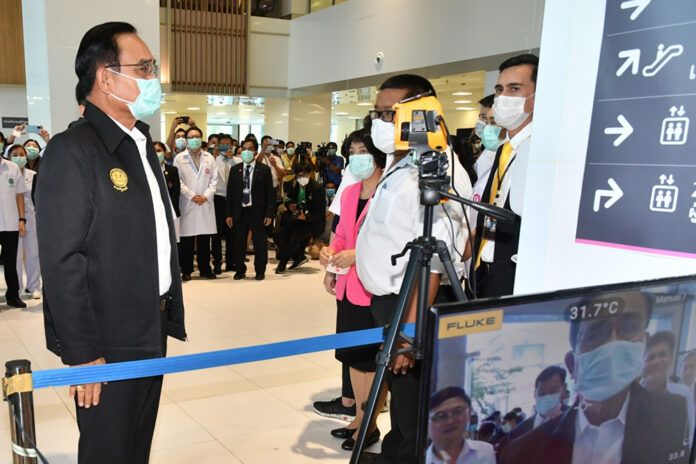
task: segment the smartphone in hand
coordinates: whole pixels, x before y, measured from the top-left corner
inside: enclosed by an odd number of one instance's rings
[[[26,125],[25,130],[26,133],[34,133],[39,134],[43,129],[43,127],[39,125]]]

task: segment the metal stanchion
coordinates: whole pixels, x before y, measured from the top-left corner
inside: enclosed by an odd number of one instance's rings
[[[14,360],[6,362],[6,376],[2,379],[3,395],[4,399],[8,402],[11,428],[11,442],[13,457],[13,464],[38,464],[38,453],[35,446],[36,441],[35,432],[33,397],[33,387],[30,360]]]

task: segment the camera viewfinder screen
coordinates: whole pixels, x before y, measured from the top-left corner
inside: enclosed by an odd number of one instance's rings
[[[435,334],[431,353],[432,371],[428,403],[426,463],[580,464],[691,463],[695,423],[696,343],[696,277],[590,288],[479,303],[438,305],[429,320]]]

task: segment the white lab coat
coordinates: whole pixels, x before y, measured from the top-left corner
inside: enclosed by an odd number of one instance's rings
[[[26,235],[18,240],[17,267],[18,278],[20,287],[20,292],[26,289],[32,292],[40,289],[40,272],[36,223],[34,205],[31,196],[31,192],[35,171],[25,168],[24,171],[24,177],[27,190],[23,195],[25,207],[26,229]],[[27,278],[25,283],[24,277],[25,269]]]
[[[214,197],[216,189],[218,176],[214,157],[207,152],[201,152],[200,167],[197,169],[188,149],[175,157],[173,165],[179,170],[181,185],[180,208],[181,213],[180,222],[180,233],[181,237],[216,234],[217,230],[214,207]],[[190,200],[197,194],[206,196],[208,200],[202,205],[198,205]]]

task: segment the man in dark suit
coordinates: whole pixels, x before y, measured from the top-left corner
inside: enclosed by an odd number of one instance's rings
[[[174,166],[166,165],[164,161],[166,152],[165,145],[161,142],[155,142],[154,144],[160,166],[165,177],[165,180],[169,194],[176,216],[177,217],[181,217],[179,203],[181,187],[178,169]]]
[[[255,280],[263,280],[268,259],[266,235],[266,226],[270,225],[275,212],[275,191],[273,187],[272,175],[269,167],[255,160],[254,156],[258,148],[258,141],[250,139],[244,142],[242,154],[243,162],[231,167],[227,187],[227,225],[232,228],[235,251],[235,280],[244,279],[246,271],[245,256],[248,231],[251,230],[254,249],[254,264],[256,275]]]
[[[54,137],[48,145],[42,168],[42,180],[36,190],[37,230],[43,277],[45,326],[47,345],[66,365],[79,366],[165,357],[167,334],[185,341],[184,312],[173,219],[167,189],[147,126],[140,119],[151,116],[158,110],[161,91],[155,61],[149,49],[129,23],[111,22],[91,28],[81,40],[74,68],[87,97],[85,121]],[[160,399],[162,376],[128,380],[71,386],[70,390],[76,402],[76,415],[80,432],[78,463],[147,463]]]
[[[285,203],[288,209],[282,216],[279,237],[279,263],[275,271],[278,275],[284,273],[288,263],[292,258],[293,262],[289,269],[294,270],[307,261],[305,250],[311,238],[320,236],[325,227],[326,219],[326,195],[323,187],[310,177],[313,171],[313,165],[308,162],[299,162],[295,169],[295,178],[286,193]]]
[[[584,301],[569,308],[571,352],[566,355],[566,365],[573,378],[578,398],[574,406],[559,416],[510,443],[503,455],[502,464],[527,464],[547,462],[556,464],[613,463],[637,464],[685,463],[689,460],[690,450],[685,402],[683,397],[664,393],[648,392],[635,380],[641,373],[643,355],[648,334],[646,330],[652,310],[648,297],[638,292],[623,292],[595,301]],[[577,311],[584,305],[589,308],[613,308],[613,313],[607,310]]]

